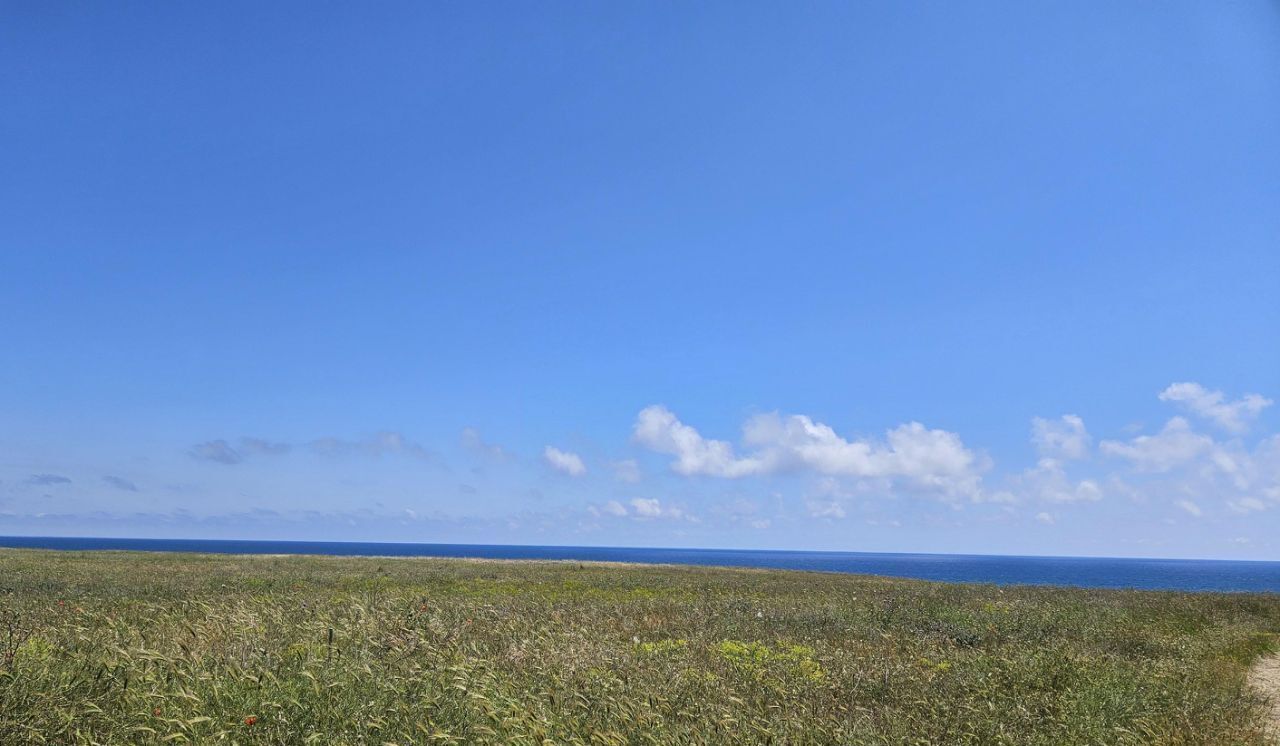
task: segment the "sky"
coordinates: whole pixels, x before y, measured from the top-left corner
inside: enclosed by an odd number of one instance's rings
[[[1280,214],[1280,6],[1267,2],[1080,3],[1074,2],[149,3],[0,3],[0,534],[707,547],[1280,559]]]

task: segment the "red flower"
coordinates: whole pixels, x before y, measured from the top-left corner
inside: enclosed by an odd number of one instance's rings
[[[247,726],[252,726],[256,724],[258,720],[257,716],[251,716],[244,717],[244,724]]]

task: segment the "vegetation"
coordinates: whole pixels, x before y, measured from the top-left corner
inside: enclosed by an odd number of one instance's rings
[[[0,743],[468,744],[472,743],[1193,744],[1262,744],[1263,707],[1244,685],[1248,662],[1275,646],[1280,628],[1280,596],[964,586],[859,576],[711,568],[415,559],[175,555],[0,550]]]

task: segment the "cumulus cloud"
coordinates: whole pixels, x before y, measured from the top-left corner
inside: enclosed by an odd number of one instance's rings
[[[841,438],[832,428],[802,415],[761,414],[748,419],[743,428],[743,444],[749,451],[740,457],[729,442],[704,438],[696,429],[681,422],[671,411],[657,404],[640,411],[633,429],[634,440],[649,449],[675,457],[670,468],[678,474],[733,478],[789,471],[864,478],[889,478],[952,495],[961,494],[977,495],[980,483],[981,460],[952,432],[927,428],[916,421],[889,430],[883,441]]]
[[[1280,435],[1273,435],[1263,439],[1250,449],[1238,439],[1222,442],[1194,430],[1186,419],[1174,416],[1158,434],[1139,436],[1128,441],[1105,441],[1099,446],[1103,453],[1125,459],[1134,468],[1131,475],[1113,475],[1113,481],[1136,499],[1146,501],[1174,493],[1182,497],[1176,504],[1191,515],[1203,515],[1203,506],[1210,504],[1223,505],[1234,514],[1246,514],[1267,509],[1273,504],[1280,504]]]
[[[586,473],[587,469],[580,456],[568,451],[564,451],[549,445],[544,448],[543,454],[544,460],[552,469],[573,477],[577,477]]]
[[[735,456],[733,446],[728,442],[703,438],[697,430],[680,422],[672,412],[660,405],[646,407],[639,414],[633,428],[633,436],[636,442],[654,451],[675,456],[671,468],[679,474],[692,475],[698,474],[722,477],[739,477],[759,473],[764,470],[763,464],[752,459],[740,459]]]
[[[226,465],[234,465],[243,462],[243,456],[225,440],[219,439],[197,444],[189,450],[189,454],[195,459],[209,461]]]
[[[128,480],[117,476],[107,475],[102,478],[105,484],[118,490],[134,492],[138,491],[136,484]]]
[[[1233,514],[1242,515],[1280,506],[1280,435],[1271,435],[1250,449],[1237,440],[1219,443],[1210,438],[1195,449],[1193,455],[1176,460],[1165,470],[1144,469],[1145,461],[1139,461],[1131,474],[1116,474],[1108,483],[1108,489],[1128,493],[1133,499],[1144,502],[1163,499],[1166,495],[1175,495],[1193,502],[1198,506],[1223,505]]]
[[[1001,502],[1000,496],[1004,496],[1004,502],[1016,502],[1023,498],[1046,503],[1092,503],[1102,499],[1102,489],[1098,482],[1090,479],[1074,480],[1069,477],[1063,464],[1055,458],[1041,458],[1035,466],[1010,479],[1010,490],[1002,491],[992,502]]]
[[[1231,401],[1222,394],[1191,382],[1172,385],[1159,394],[1162,400],[1173,402],[1232,434],[1231,439],[1220,441],[1194,427],[1188,419],[1179,415],[1168,420],[1158,432],[1125,439],[1103,440],[1098,450],[1120,465],[1090,479],[1073,481],[1068,475],[1071,435],[1085,433],[1082,422],[1078,429],[1065,421],[1033,425],[1033,437],[1043,452],[1056,454],[1043,457],[1037,466],[1011,479],[1010,498],[1025,497],[1052,502],[1075,502],[1098,499],[1104,493],[1122,495],[1143,503],[1167,502],[1199,518],[1220,508],[1236,515],[1247,515],[1280,506],[1280,435],[1267,435],[1250,447],[1241,437],[1249,422],[1271,402],[1255,394]]]
[[[1239,434],[1247,431],[1250,422],[1262,411],[1274,402],[1258,394],[1246,394],[1241,398],[1233,401],[1229,400],[1223,392],[1218,390],[1209,390],[1195,382],[1180,382],[1172,384],[1159,394],[1160,400],[1176,403],[1196,415],[1212,422],[1228,432]]]
[[[846,496],[856,494],[891,493],[905,485],[928,486],[947,496],[964,495],[981,502],[1064,504],[1096,503],[1113,493],[1142,501],[1185,499],[1204,513],[1218,506],[1241,515],[1280,506],[1280,435],[1266,437],[1250,449],[1239,438],[1222,442],[1196,430],[1185,417],[1172,417],[1158,432],[1102,441],[1098,448],[1111,462],[1082,463],[1092,451],[1092,438],[1082,418],[1074,414],[1032,420],[1031,438],[1041,457],[1033,467],[1006,475],[1000,489],[986,489],[980,479],[986,465],[955,434],[912,423],[895,428],[879,439],[846,437],[807,417],[768,414],[751,417],[744,425],[740,443],[707,439],[664,407],[649,407],[638,417],[633,433],[637,443],[673,456],[671,467],[676,473],[731,477],[793,472],[827,476],[830,484],[840,481],[840,494],[831,491],[802,503],[810,517],[835,518],[847,509]],[[1213,392],[1195,399],[1196,389],[1184,387],[1166,391],[1163,398],[1198,402],[1200,412],[1215,413],[1218,426],[1248,419],[1263,406],[1257,396],[1228,402]]]
[[[754,416],[744,425],[744,443],[757,449],[757,459],[768,464],[771,470],[806,469],[827,475],[865,477],[904,477],[923,483],[939,486],[969,478],[976,467],[977,457],[963,445],[957,434],[929,428],[915,421],[889,430],[883,443],[863,439],[848,440],[840,436],[830,427],[802,415],[782,416],[774,413]]]
[[[25,480],[25,484],[36,486],[49,486],[66,484],[70,484],[72,480],[66,476],[48,473],[34,474]]]
[[[1038,417],[1032,419],[1032,442],[1042,456],[1060,459],[1081,459],[1087,455],[1091,440],[1083,421],[1078,415],[1066,414],[1055,420],[1049,420]]]
[[[1105,440],[1099,445],[1103,453],[1129,460],[1138,470],[1151,472],[1165,472],[1195,459],[1213,449],[1213,438],[1194,432],[1187,420],[1181,417],[1175,417],[1170,419],[1159,434],[1138,436],[1127,442]]]

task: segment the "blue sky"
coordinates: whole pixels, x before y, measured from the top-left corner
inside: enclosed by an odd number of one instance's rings
[[[764,3],[0,4],[0,533],[651,545],[1280,558],[1280,282],[1280,13],[1274,3],[989,3]]]

